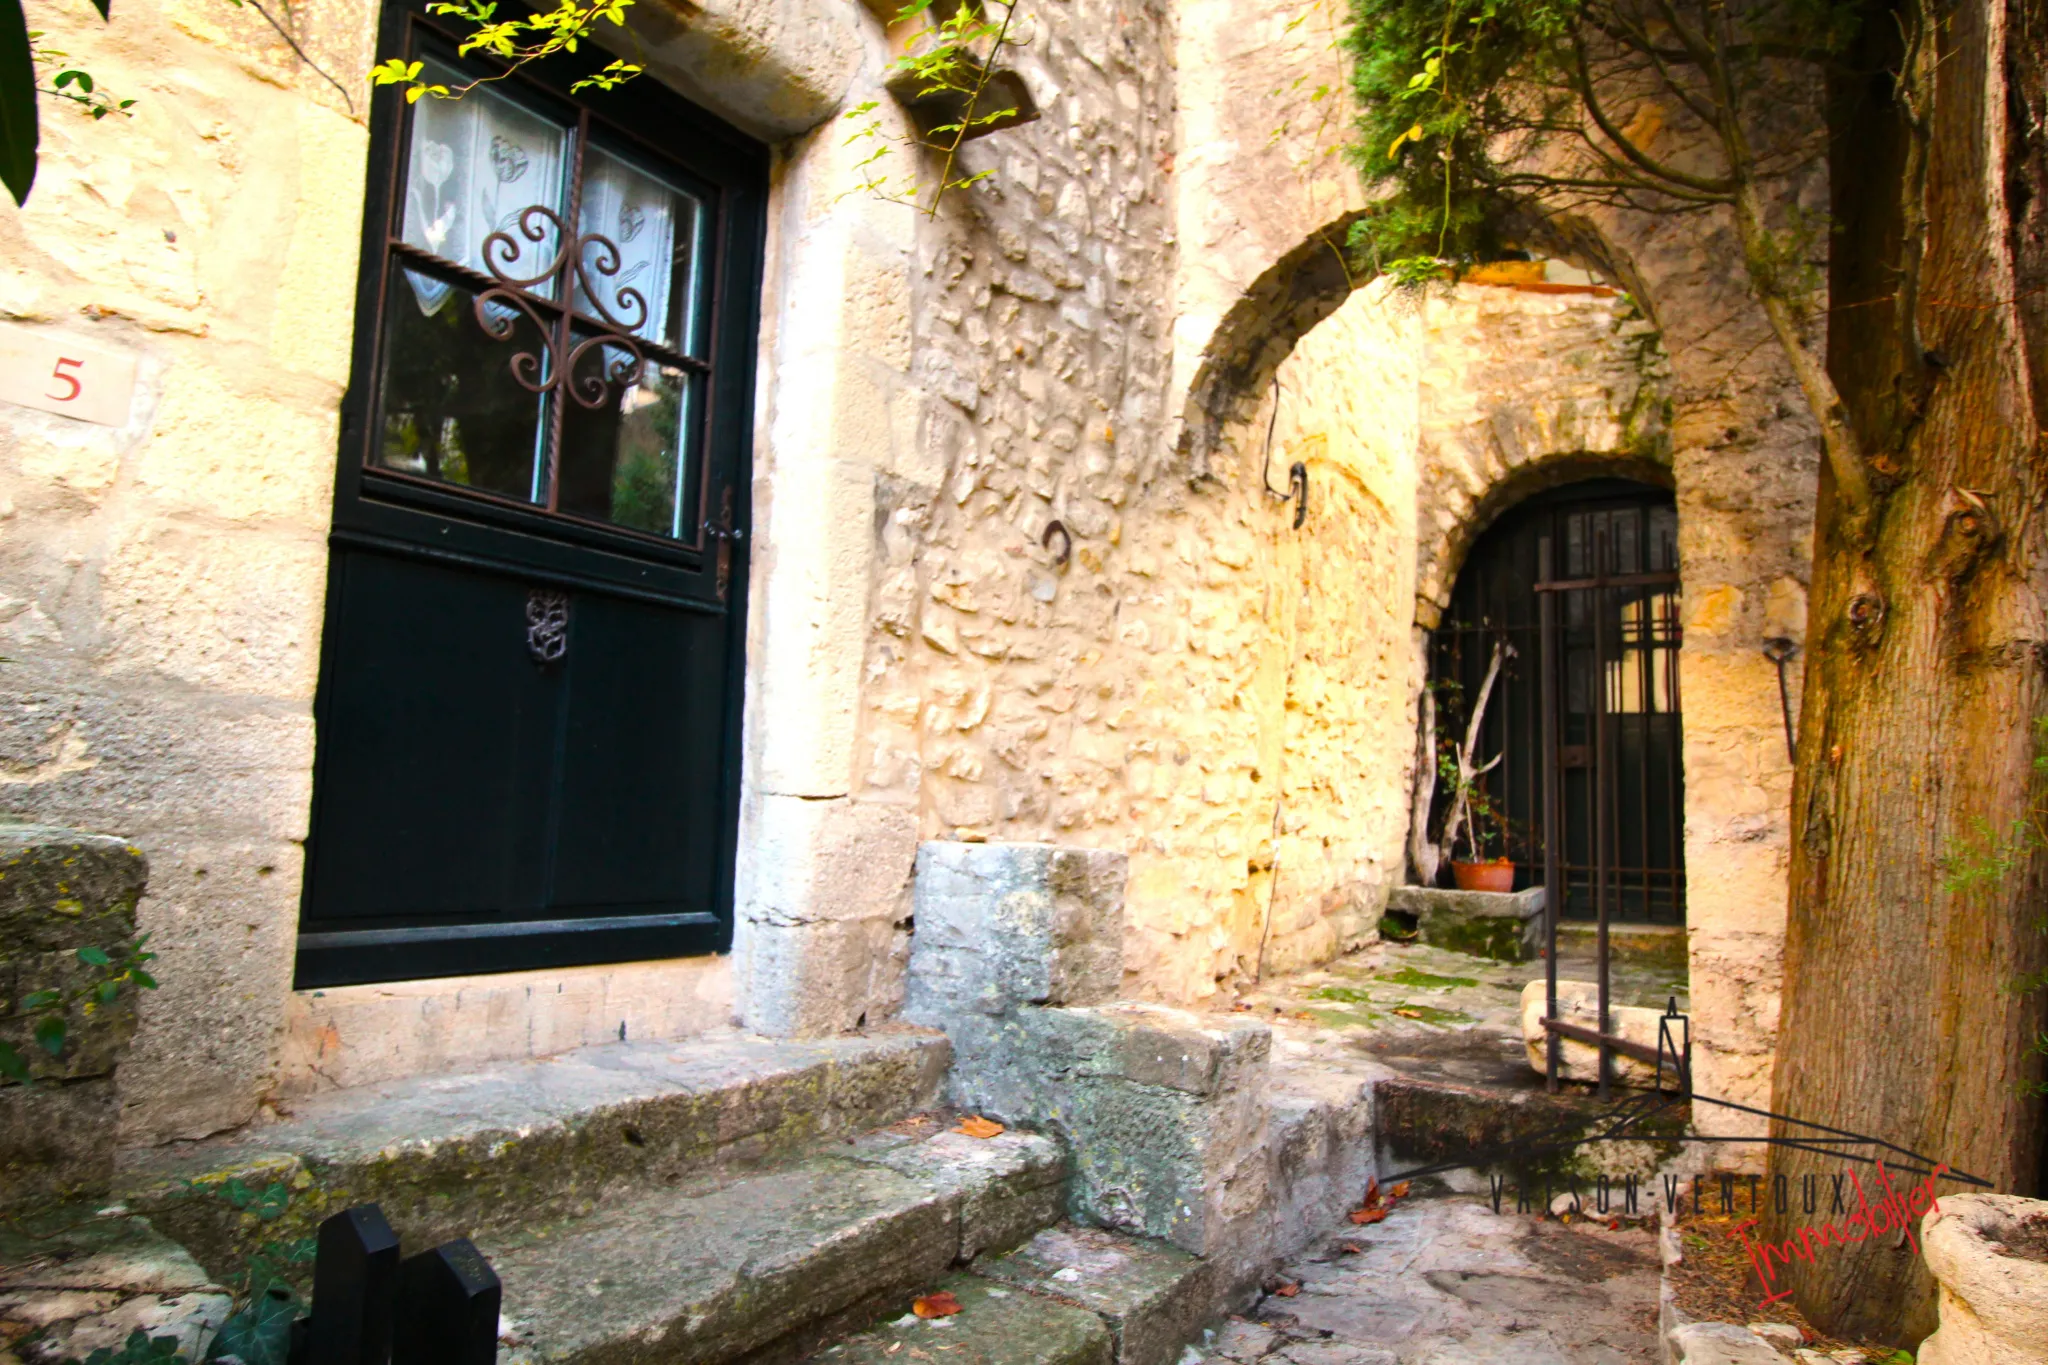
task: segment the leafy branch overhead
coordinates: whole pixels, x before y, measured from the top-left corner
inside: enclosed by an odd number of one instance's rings
[[[889,27],[900,50],[890,65],[885,85],[909,110],[915,130],[907,135],[892,133],[885,124],[879,100],[864,101],[843,116],[861,125],[846,141],[868,144],[867,155],[856,165],[861,190],[886,201],[907,204],[932,217],[946,193],[964,190],[994,174],[992,168],[970,173],[959,166],[965,142],[1038,116],[1020,80],[1000,64],[1005,50],[1023,45],[1015,35],[1019,7],[1008,0],[908,0]],[[899,152],[914,168],[903,175],[884,171],[884,161]],[[928,181],[919,169],[928,159],[937,161],[935,174]]]
[[[1353,0],[1350,43],[1359,116],[1351,158],[1382,199],[1354,229],[1353,248],[1378,268],[1411,283],[1497,256],[1529,225],[1596,207],[1671,215],[1726,210],[1736,230],[1746,273],[1818,424],[1840,494],[1852,508],[1868,506],[1873,490],[1866,453],[1849,423],[1811,331],[1825,233],[1794,211],[1793,181],[1826,153],[1824,123],[1816,104],[1822,69],[1845,53],[1864,7],[1853,0]],[[1905,97],[1923,60],[1917,38],[1909,36]],[[1913,262],[1908,260],[1897,306],[1911,317]],[[1924,27],[1924,12],[1914,0],[1904,10]]]
[[[371,69],[371,78],[376,86],[400,85],[409,103],[426,96],[444,99],[456,99],[481,85],[498,81],[528,65],[556,55],[576,53],[602,22],[622,28],[632,0],[558,0],[554,9],[529,13],[515,10],[510,18],[500,18],[497,0],[435,0],[427,12],[475,25],[457,49],[463,57],[486,53],[503,64],[500,72],[453,87],[424,79],[423,62],[394,57]],[[572,83],[570,91],[611,90],[645,71],[643,63],[616,60]]]
[[[67,55],[42,45],[43,32],[29,29],[21,0],[0,0],[0,179],[18,205],[25,203],[34,183],[40,139],[39,95],[46,95],[75,104],[95,121],[111,114],[126,114],[134,100],[117,100],[104,93],[86,70],[68,65]],[[109,18],[111,0],[89,0],[103,19]],[[43,84],[39,67],[57,67],[48,85]]]

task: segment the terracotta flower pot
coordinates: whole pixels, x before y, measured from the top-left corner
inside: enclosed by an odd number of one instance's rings
[[[1500,859],[1481,863],[1453,861],[1453,874],[1458,889],[1468,891],[1512,892],[1516,866],[1511,860]]]

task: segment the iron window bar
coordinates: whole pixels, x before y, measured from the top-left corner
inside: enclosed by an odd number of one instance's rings
[[[366,476],[430,493],[546,516],[663,549],[701,556],[716,547],[720,598],[724,598],[732,543],[744,538],[732,508],[732,488],[725,488],[720,521],[712,521],[713,460],[698,458],[695,525],[686,517],[672,536],[559,507],[562,403],[550,402],[543,432],[548,498],[542,504],[471,485],[455,485],[376,463],[373,436],[366,440],[361,467]],[[416,270],[483,293],[511,283],[423,249],[403,238],[403,191],[410,168],[410,131],[416,109],[406,106],[398,136],[399,151],[386,168],[388,209],[375,315],[372,372],[381,381],[387,367],[385,329],[398,267]],[[601,119],[570,99],[574,112],[557,116],[567,140],[567,192],[561,215],[535,205],[562,224],[580,220],[588,158],[598,124],[606,129],[606,142],[635,146],[664,164],[668,160],[632,129]],[[705,337],[718,338],[725,306],[723,283],[729,225],[726,195],[714,186],[692,189],[709,218],[701,245],[713,268],[706,272],[703,317],[689,330]],[[634,337],[635,353],[704,379],[704,401],[693,406],[691,425],[700,435],[713,429],[718,402],[711,361],[672,347]],[[481,65],[499,79],[512,73],[486,57],[455,58],[456,37],[431,21],[411,15],[404,50],[413,57],[431,51],[438,60],[459,69]],[[577,309],[573,291],[561,302],[522,291],[566,337],[578,322],[603,328],[605,321]],[[579,242],[599,241],[616,256],[616,244],[596,233],[579,235]],[[549,326],[542,326],[551,356],[563,350]],[[541,98],[560,109],[564,102],[559,93],[547,90]],[[677,468],[677,497],[682,498],[685,467]],[[372,413],[382,412],[381,393],[373,402]],[[498,337],[479,317],[487,335]],[[596,290],[585,290],[595,304]]]

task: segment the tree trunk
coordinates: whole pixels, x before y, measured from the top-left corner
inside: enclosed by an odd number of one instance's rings
[[[1789,920],[1773,1108],[1784,1114],[1886,1139],[2021,1194],[2035,1191],[2043,1146],[2042,1058],[2028,1049],[2042,1022],[2042,999],[2009,988],[2041,963],[2048,940],[2038,927],[2048,857],[2009,836],[2038,798],[2033,722],[2044,714],[2044,644],[2048,644],[2048,461],[2042,448],[2047,264],[2041,233],[2044,0],[1963,0],[1940,12],[1925,101],[1927,240],[1916,321],[1927,361],[1890,309],[1913,207],[1899,195],[1914,129],[1888,86],[1915,0],[1869,11],[1862,46],[1832,90],[1834,237],[1830,258],[1829,370],[1881,482],[1872,516],[1859,536],[1825,471],[1820,489],[1806,680],[1793,797]],[[1841,1336],[1915,1343],[1935,1326],[1931,1276],[1902,1236],[1826,1248],[1788,1267],[1797,1305],[1821,1328]],[[1953,857],[1994,844],[2016,853],[2004,877],[1952,891],[1944,872]],[[1771,1167],[1797,1191],[1810,1172],[1821,1191],[1852,1162],[1774,1146]],[[1829,1215],[1802,1214],[1798,1198],[1768,1228],[1780,1240]]]

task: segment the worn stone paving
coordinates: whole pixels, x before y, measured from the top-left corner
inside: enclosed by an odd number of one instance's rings
[[[1279,978],[1240,991],[1234,1009],[1271,1022],[1276,1081],[1281,1087],[1316,1076],[1348,1076],[1367,1083],[1392,1073],[1507,1092],[1540,1089],[1544,1081],[1526,1062],[1518,1007],[1523,986],[1543,976],[1543,962],[1504,963],[1427,945],[1381,941],[1340,958],[1324,967]],[[1688,1009],[1687,977],[1682,964],[1616,954],[1610,983],[1614,1004],[1662,1008],[1674,998],[1680,1011]],[[1560,954],[1559,979],[1594,980],[1595,968],[1589,941],[1569,943]]]
[[[1438,1193],[1403,1200],[1381,1224],[1336,1233],[1323,1248],[1283,1268],[1279,1289],[1266,1295],[1246,1317],[1233,1319],[1194,1348],[1182,1365],[1272,1365],[1656,1365],[1660,1265],[1653,1231],[1574,1218],[1568,1221],[1494,1212],[1482,1198]]]

